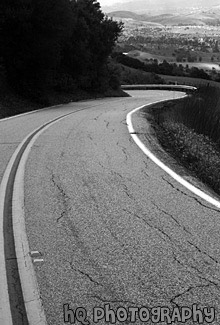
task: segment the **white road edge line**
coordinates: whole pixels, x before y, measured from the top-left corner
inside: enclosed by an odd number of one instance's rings
[[[45,123],[45,127],[41,126],[36,129],[26,136],[24,140],[19,145],[13,154],[7,166],[0,185],[0,261],[1,259],[0,268],[0,325],[13,325],[12,320],[9,298],[7,280],[5,260],[4,247],[3,220],[4,203],[7,184],[12,167],[23,145],[32,134],[39,130],[30,141],[23,153],[16,173],[13,191],[12,206],[12,213],[15,247],[19,273],[26,311],[28,319],[29,325],[45,325],[47,324],[42,303],[30,252],[25,224],[24,199],[24,177],[25,167],[31,148],[36,140],[44,131],[57,122],[76,112],[75,111],[54,119]]]
[[[159,100],[161,101],[157,101],[144,105],[133,110],[129,113],[127,114],[126,119],[127,124],[129,132],[135,142],[144,153],[146,155],[156,164],[161,168],[168,174],[178,182],[181,184],[193,193],[197,195],[199,197],[218,208],[220,208],[220,201],[217,200],[213,198],[185,180],[162,162],[152,153],[150,151],[143,143],[138,137],[135,133],[135,131],[132,124],[132,120],[131,118],[133,114],[139,110],[143,109],[143,108],[160,102],[164,102],[168,100]],[[184,97],[187,95],[183,96]]]

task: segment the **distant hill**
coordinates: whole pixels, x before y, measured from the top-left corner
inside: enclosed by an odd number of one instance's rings
[[[111,17],[122,19],[132,19],[136,21],[142,21],[156,24],[165,25],[176,25],[180,24],[185,25],[203,25],[210,24],[215,25],[219,23],[220,23],[220,9],[213,12],[210,10],[206,12],[202,11],[197,13],[183,14],[163,14],[152,16],[145,14],[140,15],[134,12],[128,11],[116,11],[108,13],[108,16]]]
[[[161,23],[152,21],[150,16],[148,15],[139,15],[133,12],[127,11],[114,11],[116,12],[112,12],[108,13],[108,16],[117,19],[131,19],[135,21],[140,21],[144,22],[149,25],[157,27],[164,28],[164,27]]]
[[[153,54],[147,53],[149,52],[145,52],[138,50],[133,50],[127,53],[127,54],[129,57],[137,59],[141,61],[142,62],[146,62],[147,60],[156,59],[157,59],[159,63],[161,63],[165,60],[167,60],[167,57]]]
[[[204,10],[206,11],[211,9],[216,6],[219,6],[219,0],[185,0],[181,1],[177,0],[135,0],[123,2],[117,1],[119,2],[110,6],[102,6],[103,11],[108,13],[114,11],[129,11],[134,12],[140,14],[145,14],[147,13],[153,15],[171,13],[187,13],[188,10],[189,14],[191,10]]]
[[[157,22],[166,25],[176,25],[180,24],[187,25],[205,25],[209,24],[216,25],[220,22],[220,12],[213,13],[211,14],[207,12],[203,11],[194,13],[186,14],[182,14],[164,15],[160,15],[152,17],[150,17],[150,21]]]
[[[108,16],[111,17],[115,17],[125,19],[131,19],[139,21],[145,21],[150,19],[149,15],[140,15],[130,11],[116,11],[108,13]]]

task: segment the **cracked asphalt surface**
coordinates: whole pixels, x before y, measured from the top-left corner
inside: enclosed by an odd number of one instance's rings
[[[166,306],[170,308],[185,306],[215,307],[216,319],[212,324],[220,324],[220,227],[219,210],[194,195],[175,181],[143,154],[130,137],[126,124],[126,116],[128,112],[137,107],[152,101],[174,98],[174,92],[162,91],[129,91],[133,98],[111,99],[73,103],[49,110],[2,122],[1,133],[6,132],[3,143],[10,142],[4,152],[13,152],[11,142],[21,140],[27,132],[49,119],[62,113],[87,107],[91,108],[69,116],[47,129],[39,138],[32,149],[26,168],[25,181],[25,207],[27,231],[31,250],[39,250],[43,255],[44,263],[36,266],[36,272],[49,325],[63,324],[63,304],[69,303],[72,308],[83,307],[87,309],[90,324],[94,324],[92,320],[92,308],[109,303],[113,309],[120,306],[147,307]],[[149,141],[143,134],[147,129],[146,122],[138,112],[133,118],[135,130],[141,134],[147,146]],[[18,131],[20,136],[13,137]],[[140,320],[134,324],[143,324]],[[196,324],[188,320],[187,324]],[[97,324],[105,324],[103,320]],[[22,122],[25,127],[21,129]],[[11,129],[12,135],[8,136]]]

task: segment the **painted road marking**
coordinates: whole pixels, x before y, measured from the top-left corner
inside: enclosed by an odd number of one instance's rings
[[[129,132],[131,136],[135,142],[144,153],[146,155],[156,164],[161,168],[168,174],[178,182],[199,197],[218,208],[220,208],[220,202],[191,184],[176,173],[157,158],[143,143],[138,137],[135,133],[135,131],[132,124],[132,115],[139,110],[143,109],[143,108],[160,102],[164,102],[168,100],[159,100],[161,101],[156,101],[146,105],[143,105],[133,110],[129,113],[127,114],[126,119],[127,124]],[[182,98],[186,96],[186,95],[182,97]]]
[[[7,278],[5,255],[4,221],[6,200],[8,202],[7,192],[9,188],[13,192],[12,201],[12,217],[14,238],[17,263],[25,309],[29,325],[45,325],[47,324],[41,300],[38,286],[30,252],[25,226],[24,203],[24,175],[25,165],[32,146],[37,139],[44,131],[57,122],[67,117],[80,111],[95,107],[95,105],[82,108],[58,117],[49,121],[32,132],[20,143],[11,158],[7,166],[0,185],[0,271],[0,325],[13,325],[13,318],[11,308],[9,293],[9,288]],[[15,175],[13,181],[13,173]],[[13,185],[13,191],[11,188]]]

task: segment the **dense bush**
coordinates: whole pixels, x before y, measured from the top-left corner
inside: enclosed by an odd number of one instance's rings
[[[180,115],[184,124],[193,129],[198,133],[207,136],[215,142],[220,145],[220,93],[219,89],[214,87],[208,86],[203,86],[192,96],[189,97],[184,100],[184,105],[180,111]]]
[[[121,84],[127,85],[142,84],[163,84],[164,82],[164,80],[157,75],[153,73],[146,72],[131,68],[121,65],[120,68],[120,78]]]
[[[155,128],[159,140],[163,147],[168,151],[185,166],[192,171],[204,182],[210,186],[220,195],[220,107],[220,98],[219,89],[207,86],[201,88],[194,94],[183,100],[175,105],[167,106],[165,110],[161,109],[152,110],[154,117]]]
[[[220,153],[218,147],[206,136],[197,133],[193,130],[184,125],[185,124],[169,121],[165,121],[157,131],[158,138],[165,149],[166,148],[177,159],[186,167],[191,171],[196,173],[197,176],[205,183],[210,186],[220,195]]]
[[[209,80],[210,78],[209,76],[204,70],[192,67],[190,70],[190,68],[184,69],[182,65],[180,63],[179,67],[176,63],[169,63],[165,60],[161,63],[158,64],[157,60],[152,61],[154,62],[146,63],[142,62],[138,59],[133,58],[121,53],[114,53],[113,56],[117,61],[118,62],[129,67],[142,70],[146,72],[151,72],[159,74],[167,75],[180,76],[187,76],[195,78],[199,78]]]

